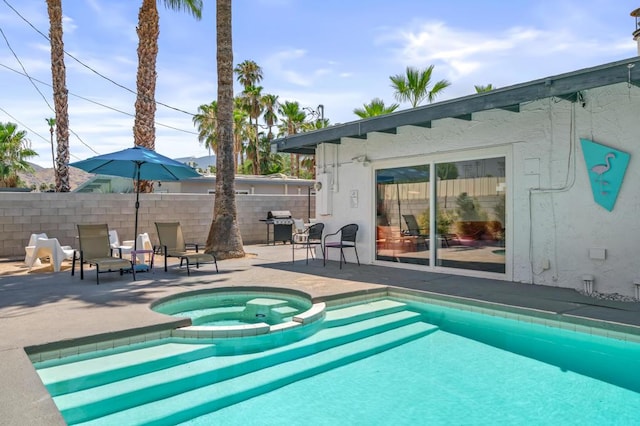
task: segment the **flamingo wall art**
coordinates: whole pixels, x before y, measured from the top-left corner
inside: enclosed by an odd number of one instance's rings
[[[630,158],[629,154],[595,142],[587,139],[581,139],[581,144],[592,190],[594,201],[609,211],[612,211],[617,199]]]

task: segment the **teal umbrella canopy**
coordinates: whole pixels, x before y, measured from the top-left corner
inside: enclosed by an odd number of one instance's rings
[[[185,164],[159,154],[154,151],[138,146],[124,150],[97,156],[69,164],[69,165],[91,173],[123,177],[139,180],[152,180],[171,181],[185,179],[200,176],[194,169]]]
[[[90,173],[130,178],[136,180],[147,180],[176,181],[200,176],[194,169],[189,166],[159,154],[152,150],[139,146],[107,154],[97,156],[69,164],[70,166],[78,168]],[[134,243],[134,251],[137,247],[139,198],[139,185],[135,185],[136,189]]]

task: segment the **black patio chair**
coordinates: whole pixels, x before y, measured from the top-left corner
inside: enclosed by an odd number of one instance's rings
[[[322,244],[323,243],[322,238],[324,227],[324,223],[315,223],[303,231],[296,234],[296,238],[292,238],[292,262],[295,262],[295,244],[306,246],[306,262],[308,265],[309,253],[311,250],[312,258],[316,259],[314,253],[311,249],[312,246],[320,245],[321,250],[324,258],[324,252]]]
[[[353,248],[355,252],[358,265],[360,266],[356,245],[356,239],[358,228],[358,224],[348,224],[339,229],[338,231],[332,234],[327,234],[324,238],[324,251],[323,255],[324,259],[324,265],[326,265],[327,253],[327,249],[332,248],[340,249],[340,270],[342,267],[342,260],[346,264],[347,262],[344,253],[344,249],[349,248]],[[327,238],[331,238],[339,235],[339,239],[335,241],[327,241]]]

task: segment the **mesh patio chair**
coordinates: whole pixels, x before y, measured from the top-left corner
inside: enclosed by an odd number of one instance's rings
[[[75,266],[79,252],[80,274],[81,279],[84,279],[84,264],[95,265],[96,271],[97,284],[99,284],[99,274],[102,273],[119,271],[121,276],[127,270],[132,270],[133,279],[135,282],[135,271],[130,260],[120,258],[112,257],[107,224],[100,224],[82,225],[78,224],[79,250],[74,253],[73,257],[71,275],[73,276],[75,272]]]
[[[160,243],[160,251],[164,258],[164,270],[167,271],[167,257],[176,257],[180,259],[180,268],[186,260],[187,273],[190,275],[190,265],[195,264],[198,269],[200,264],[209,263],[215,263],[216,272],[219,272],[218,268],[217,261],[214,255],[200,252],[198,244],[192,243],[185,243],[181,227],[179,222],[163,223],[157,222],[155,223]]]
[[[358,265],[360,266],[356,245],[356,240],[358,228],[358,224],[348,224],[339,229],[336,233],[328,234],[324,237],[324,265],[326,265],[327,251],[330,248],[340,249],[340,270],[342,267],[342,260],[346,264],[346,259],[344,253],[344,249],[349,248],[353,248],[355,252]],[[333,239],[337,236],[339,240],[331,241],[327,241],[327,239]]]
[[[324,227],[324,223],[315,223],[307,228],[302,234],[298,234],[303,236],[298,243],[295,238],[292,241],[292,262],[295,262],[295,244],[306,246],[306,262],[308,265],[309,253],[311,250],[312,258],[315,258],[314,251],[312,250],[312,246],[320,245],[321,251],[324,259],[324,250],[322,246],[322,239]]]

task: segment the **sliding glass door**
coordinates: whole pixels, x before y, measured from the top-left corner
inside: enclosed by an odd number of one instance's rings
[[[505,251],[506,225],[505,197],[506,191],[505,157],[491,158],[382,169],[376,170],[376,260],[425,265],[433,264],[437,266],[490,272],[505,273]],[[437,182],[436,186],[431,185],[431,178]],[[431,167],[435,173],[431,177]]]

